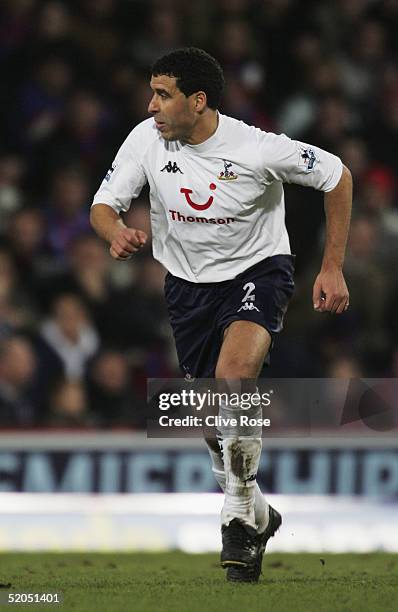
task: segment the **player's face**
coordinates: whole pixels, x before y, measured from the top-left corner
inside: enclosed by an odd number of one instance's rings
[[[198,120],[198,113],[196,112],[195,93],[187,97],[179,90],[176,84],[176,78],[163,75],[152,76],[150,85],[153,92],[153,96],[148,107],[148,112],[154,115],[155,123],[157,128],[164,139],[169,141],[178,140],[189,141],[192,132]]]

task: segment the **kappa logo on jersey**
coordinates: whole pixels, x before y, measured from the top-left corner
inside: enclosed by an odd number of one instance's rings
[[[189,206],[196,210],[201,211],[208,209],[212,204],[214,199],[212,195],[210,195],[206,203],[200,204],[193,202],[190,196],[193,192],[191,189],[185,188],[181,188],[179,193],[183,193]],[[216,185],[212,182],[208,187],[212,190],[216,190]]]
[[[303,161],[304,165],[305,165],[308,172],[312,171],[314,167],[318,160],[317,159],[314,152],[311,148],[305,148],[301,147],[300,150],[300,157]]]
[[[165,171],[166,169],[167,173],[175,173],[180,172],[182,175],[183,173],[174,160],[173,164],[170,160],[161,170],[161,172]]]
[[[246,292],[242,300],[242,305],[237,312],[239,312],[242,310],[257,310],[259,313],[259,309],[254,305],[255,298],[255,294],[253,293],[255,289],[255,283],[249,282],[244,285],[243,290]]]
[[[109,181],[111,177],[113,172],[114,172],[116,165],[114,162],[111,167],[107,172],[104,180],[108,182],[110,182]]]
[[[227,160],[223,160],[224,166],[224,170],[220,172],[219,176],[218,174],[218,179],[227,181],[231,180],[235,180],[239,177],[231,170],[228,169],[232,167],[232,163]]]

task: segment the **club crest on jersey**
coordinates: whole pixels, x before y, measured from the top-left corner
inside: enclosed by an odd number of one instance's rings
[[[243,291],[247,291],[241,301],[243,305],[236,311],[239,312],[245,310],[257,310],[259,313],[259,309],[255,306],[253,302],[254,302],[256,298],[254,293],[255,289],[255,283],[249,282],[244,285]]]
[[[318,161],[314,152],[311,148],[300,147],[300,160],[299,165],[303,165],[306,166],[306,171],[308,172],[312,171],[317,162]]]
[[[219,176],[218,174],[218,179],[226,181],[235,180],[239,177],[233,171],[229,169],[232,167],[232,163],[227,160],[223,160],[224,166],[224,170],[220,172]]]

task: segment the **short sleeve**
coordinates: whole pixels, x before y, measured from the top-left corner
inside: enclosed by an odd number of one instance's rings
[[[336,187],[342,175],[343,165],[340,158],[318,147],[292,139],[283,134],[279,135],[262,132],[263,136],[260,147],[265,175],[268,181],[278,181],[312,187],[325,192],[330,191]]]
[[[143,168],[141,164],[142,149],[136,127],[129,135],[120,148],[113,162],[94,197],[92,206],[99,203],[109,204],[117,213],[126,212],[130,209],[131,200],[137,198],[146,182],[146,176]]]

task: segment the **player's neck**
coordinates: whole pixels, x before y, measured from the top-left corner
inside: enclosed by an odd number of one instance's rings
[[[195,145],[202,144],[214,134],[217,129],[219,121],[218,110],[207,109],[201,117],[197,124],[196,124],[189,137],[183,140],[188,144]]]

